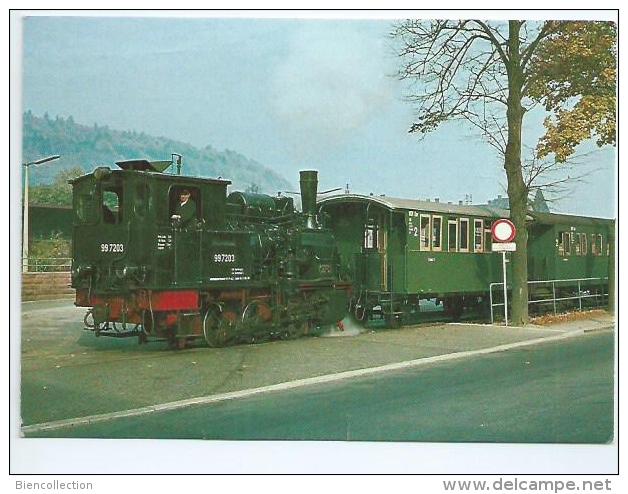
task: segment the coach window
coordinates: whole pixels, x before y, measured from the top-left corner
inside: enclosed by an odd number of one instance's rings
[[[581,235],[583,234],[578,233],[574,235],[574,254],[580,257],[581,253]]]
[[[442,251],[442,216],[432,216],[432,250],[437,251]]]
[[[430,215],[420,215],[420,250],[425,251],[430,250]]]
[[[378,240],[378,230],[376,225],[372,223],[368,223],[365,227],[364,234],[364,245],[363,245],[365,249],[377,249],[378,247],[377,238]]]
[[[485,228],[484,231],[484,251],[485,253],[489,253],[491,252],[491,248],[492,234],[491,228]]]
[[[572,240],[572,236],[570,232],[563,232],[563,241],[564,255],[568,256],[572,254],[572,248],[571,244]]]
[[[102,214],[103,222],[109,224],[116,224],[122,222],[122,188],[111,188],[109,189],[104,189],[102,193]]]
[[[460,221],[459,251],[462,252],[469,252],[469,218],[461,218]]]
[[[598,239],[598,255],[604,255],[605,249],[604,251],[603,244],[603,238],[602,234],[599,234],[597,235]]]
[[[457,220],[448,220],[448,249],[450,252],[454,252],[457,250],[458,236],[458,224]]]
[[[588,254],[588,247],[587,234],[583,233],[578,235],[580,235],[580,254],[584,256]]]
[[[479,219],[474,219],[474,252],[483,252],[483,235],[484,231],[483,220]]]
[[[558,252],[559,256],[566,256],[571,255],[571,234],[568,232],[560,232],[559,237]]]

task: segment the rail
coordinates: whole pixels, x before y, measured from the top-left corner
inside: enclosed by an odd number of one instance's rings
[[[71,269],[71,258],[37,258],[29,257],[27,264],[27,272],[69,272]]]
[[[548,304],[552,302],[554,314],[557,314],[557,302],[572,300],[578,300],[578,308],[582,311],[582,303],[583,299],[604,297],[608,297],[608,293],[591,293],[589,289],[583,291],[582,286],[583,282],[600,281],[608,281],[608,277],[599,277],[595,278],[584,278],[566,279],[544,280],[538,280],[528,281],[528,286],[533,285],[551,285],[552,298],[545,298],[528,300],[528,305],[544,303]],[[489,284],[489,294],[491,323],[494,323],[494,307],[504,306],[504,302],[495,303],[493,295],[493,287],[503,287],[503,282],[495,282]],[[557,284],[565,284],[567,285],[559,288],[569,288],[577,289],[577,294],[572,296],[561,296],[557,297]],[[530,295],[533,290],[529,290]]]

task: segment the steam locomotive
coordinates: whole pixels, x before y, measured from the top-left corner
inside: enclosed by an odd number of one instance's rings
[[[256,342],[274,338],[291,338],[319,332],[326,326],[337,323],[345,316],[352,284],[340,274],[340,260],[334,236],[317,213],[316,205],[318,180],[316,171],[300,171],[302,212],[297,212],[291,197],[242,192],[226,193],[231,181],[181,176],[181,156],[174,155],[170,161],[129,160],[117,162],[118,168],[100,167],[90,173],[70,181],[73,188],[73,245],[72,286],[76,291],[75,306],[86,307],[85,326],[98,336],[137,337],[140,344],[153,339],[166,339],[172,346],[182,348],[195,339],[204,338],[209,346],[221,346],[243,342]],[[176,164],[178,173],[167,173],[168,168]],[[186,219],[181,213],[185,197]]]

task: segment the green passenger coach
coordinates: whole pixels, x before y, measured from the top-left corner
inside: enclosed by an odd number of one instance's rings
[[[329,224],[337,241],[343,268],[353,282],[352,310],[358,319],[383,318],[391,325],[406,323],[419,317],[421,310],[420,299],[436,299],[437,304],[443,303],[445,313],[456,320],[465,308],[477,307],[488,310],[490,284],[502,281],[502,256],[492,251],[491,225],[496,219],[509,217],[509,211],[490,206],[466,205],[352,194],[345,194],[323,199],[319,203],[320,210],[329,217]],[[531,212],[527,216],[529,232],[529,280],[540,280],[606,277],[608,273],[607,241],[613,221],[544,213]]]

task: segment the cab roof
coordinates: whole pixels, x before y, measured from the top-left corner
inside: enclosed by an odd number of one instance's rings
[[[163,173],[167,168],[171,166],[172,162],[170,160],[150,161],[143,159],[134,159],[132,160],[117,161],[116,163],[121,169],[126,170],[146,171],[150,171],[159,173]]]
[[[229,180],[190,176],[186,175],[176,175],[163,173],[163,170],[167,169],[171,162],[167,161],[130,160],[115,162],[122,169],[118,170],[110,170],[114,175],[130,173],[148,173],[154,178],[165,180],[198,183],[209,183],[223,185],[229,185],[233,182]],[[94,176],[94,172],[100,168],[108,169],[108,167],[97,167],[92,172],[73,179],[68,180],[68,183],[72,184],[80,182]]]

